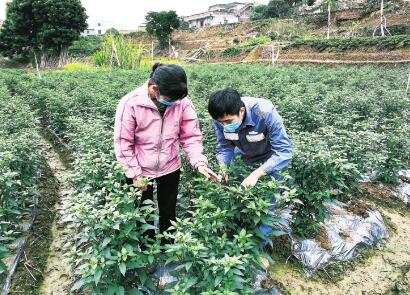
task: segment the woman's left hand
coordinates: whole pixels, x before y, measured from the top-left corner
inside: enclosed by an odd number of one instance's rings
[[[217,174],[205,165],[202,165],[197,168],[199,173],[203,174],[206,178],[214,182],[221,182],[223,177]]]

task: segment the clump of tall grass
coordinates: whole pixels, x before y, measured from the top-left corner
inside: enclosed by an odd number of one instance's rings
[[[100,46],[100,50],[94,53],[94,61],[97,66],[105,67],[114,67],[124,69],[136,69],[140,67],[142,58],[147,52],[145,48],[142,44],[134,42],[131,38],[123,36],[115,36],[111,34],[105,37]]]

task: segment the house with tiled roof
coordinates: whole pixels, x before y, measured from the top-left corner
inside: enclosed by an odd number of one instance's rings
[[[226,4],[218,4],[210,6],[206,12],[199,13],[192,15],[183,17],[183,20],[189,24],[189,28],[194,29],[202,28],[207,27],[224,24],[230,24],[249,21],[250,19],[253,3],[234,2]]]

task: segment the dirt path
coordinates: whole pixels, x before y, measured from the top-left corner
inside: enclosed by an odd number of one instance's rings
[[[301,272],[287,265],[279,265],[273,269],[272,276],[274,280],[280,283],[281,287],[291,294],[327,294],[331,295],[384,294],[410,294],[410,215],[399,213],[393,209],[385,209],[379,208],[384,215],[390,219],[389,224],[395,228],[384,247],[377,251],[362,263],[357,263],[352,271],[346,271],[342,279],[336,283],[324,282],[319,279],[315,279],[307,280]]]
[[[63,247],[67,240],[67,235],[70,235],[70,230],[61,224],[61,215],[58,213],[51,227],[52,241],[47,262],[47,266],[44,273],[44,280],[40,288],[40,294],[51,294],[55,295],[60,294],[68,294],[71,283],[69,272],[63,256],[64,252]],[[58,193],[59,197],[59,202],[57,202],[54,209],[58,212],[62,210],[62,204],[67,196],[72,193],[72,189],[69,184],[68,179],[69,171],[64,166],[58,154],[52,149],[50,144],[44,141],[50,148],[48,151],[48,163],[55,176],[59,183]]]
[[[10,294],[69,294],[71,283],[69,274],[69,270],[65,268],[63,246],[66,240],[66,236],[70,234],[70,230],[60,225],[61,216],[59,213],[64,198],[70,193],[71,189],[68,184],[67,177],[69,173],[61,161],[60,158],[50,143],[43,139],[41,144],[45,154],[46,164],[41,186],[38,216],[28,240],[24,255],[21,257],[17,271],[12,283]]]

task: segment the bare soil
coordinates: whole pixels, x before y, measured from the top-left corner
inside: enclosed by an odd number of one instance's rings
[[[42,145],[47,160],[41,180],[39,205],[38,210],[38,215],[28,239],[24,254],[21,258],[15,275],[13,279],[10,294],[69,294],[69,290],[72,283],[70,279],[69,271],[64,262],[64,256],[63,245],[67,240],[66,235],[70,233],[59,225],[59,217],[60,202],[71,190],[68,184],[67,177],[69,173],[58,155],[51,144],[45,140],[42,140]]]
[[[279,283],[285,291],[291,294],[314,294],[345,295],[349,294],[353,295],[360,294],[410,294],[409,274],[410,260],[410,244],[409,240],[410,232],[410,220],[409,215],[405,216],[392,209],[388,209],[382,208],[382,213],[390,219],[390,222],[396,226],[398,232],[392,232],[389,239],[381,249],[366,253],[368,257],[355,262],[354,265],[348,268],[338,281],[334,281],[331,276],[328,281],[315,275],[312,279],[307,279],[301,270],[292,263],[288,264],[282,263],[278,263],[272,267],[272,278]]]

